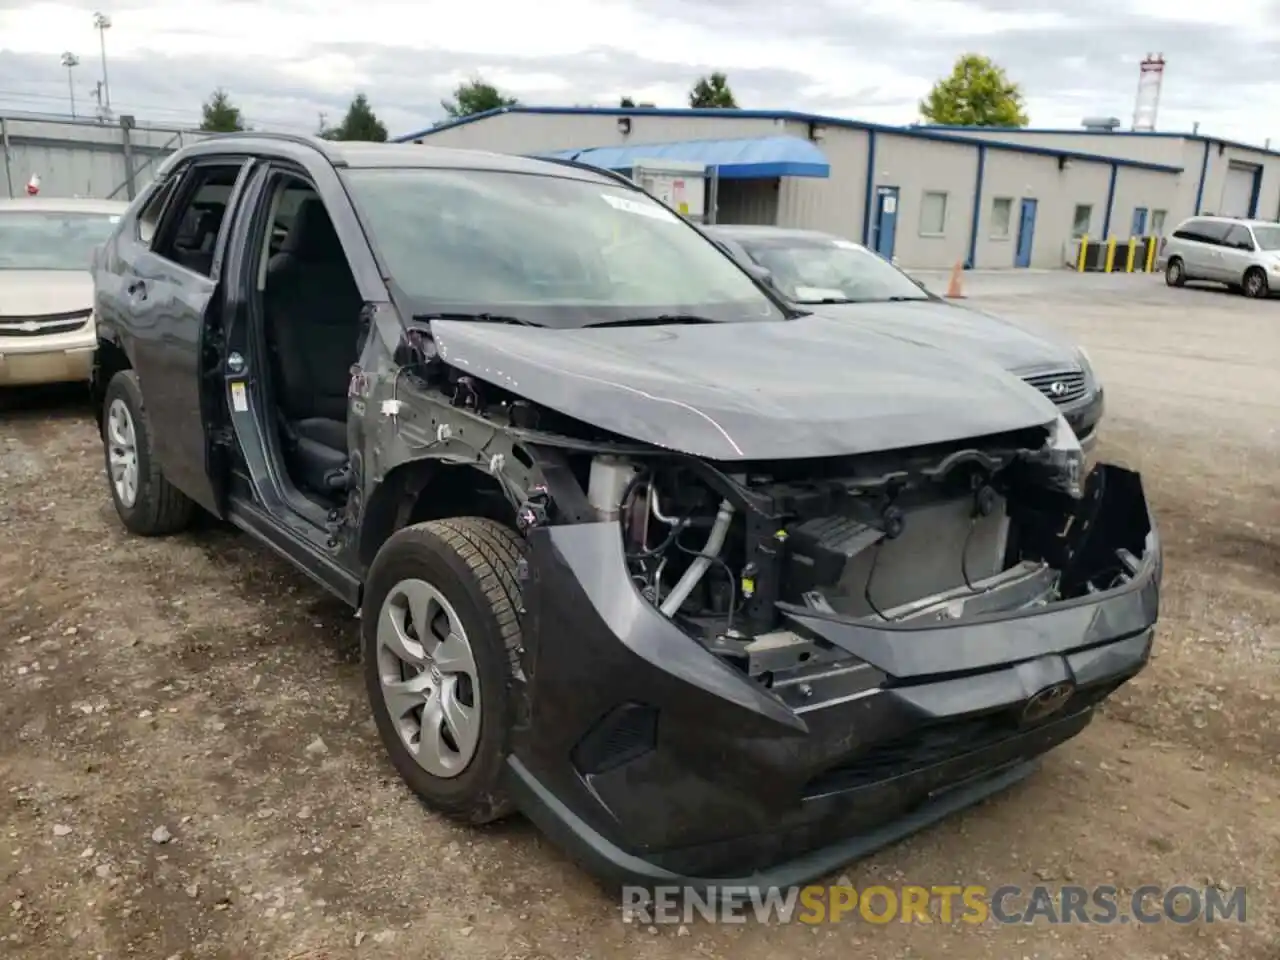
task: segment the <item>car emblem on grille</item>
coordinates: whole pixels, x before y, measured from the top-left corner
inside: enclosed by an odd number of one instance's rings
[[[1062,381],[1055,381],[1049,385],[1049,393],[1053,396],[1060,397],[1066,394],[1069,388],[1066,382]]]
[[[18,325],[18,330],[25,333],[34,333],[40,330],[40,326],[37,322],[28,320]]]
[[[1062,710],[1075,693],[1075,684],[1070,681],[1063,681],[1049,686],[1035,693],[1025,704],[1021,713],[1020,719],[1023,724],[1032,724],[1047,719]]]

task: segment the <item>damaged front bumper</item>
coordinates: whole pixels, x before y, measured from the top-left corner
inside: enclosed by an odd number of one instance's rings
[[[901,623],[849,619],[782,605],[787,630],[823,641],[832,654],[818,663],[779,663],[765,684],[744,674],[689,637],[642,598],[629,582],[616,523],[591,523],[541,528],[530,534],[525,629],[530,653],[528,711],[518,724],[509,761],[510,787],[525,813],[591,871],[610,883],[707,887],[783,885],[806,882],[1000,790],[1029,773],[1037,757],[1083,730],[1098,703],[1146,665],[1158,612],[1161,559],[1158,539],[1137,475],[1104,465],[1105,486],[1095,524],[1066,550],[1075,572],[1118,551],[1130,567],[1122,584],[1036,609],[957,620]]]

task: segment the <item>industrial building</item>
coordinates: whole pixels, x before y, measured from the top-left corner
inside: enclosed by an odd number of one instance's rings
[[[135,125],[132,118],[124,115],[115,123],[10,114],[0,116],[0,197],[26,196],[28,185],[34,185],[43,196],[131,200],[152,178],[165,157],[186,144],[201,139],[204,134],[175,127]]]
[[[947,268],[958,262],[970,268],[1055,267],[1074,262],[1080,236],[1101,239],[1160,234],[1194,212],[1276,217],[1280,212],[1280,153],[1204,136],[1088,130],[1063,131],[891,126],[796,112],[754,110],[512,106],[471,116],[398,138],[406,142],[572,158],[622,172],[656,159],[704,165],[715,183],[708,214],[718,222],[788,226],[824,230],[858,240],[909,268]]]

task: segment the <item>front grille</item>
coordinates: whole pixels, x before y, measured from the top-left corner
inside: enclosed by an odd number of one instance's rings
[[[82,310],[73,312],[25,316],[0,316],[0,337],[32,337],[73,332],[86,326],[91,316],[91,310]]]
[[[1072,369],[1025,376],[1024,380],[1056,404],[1061,405],[1073,402],[1084,396],[1086,389],[1085,377],[1083,371],[1076,369]]]
[[[805,787],[805,796],[814,796],[866,786],[915,772],[967,754],[998,746],[1004,741],[1080,714],[1096,706],[1123,683],[1123,679],[1079,689],[1060,711],[1038,723],[1024,726],[1017,724],[1015,709],[919,729],[896,739],[879,743],[862,753],[838,763],[811,780]]]

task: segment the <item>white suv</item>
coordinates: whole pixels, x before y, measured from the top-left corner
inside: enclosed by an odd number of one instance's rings
[[[1187,281],[1212,281],[1226,284],[1250,297],[1263,298],[1280,288],[1280,223],[1210,216],[1200,216],[1188,219],[1179,224],[1170,238],[1162,240],[1158,262],[1169,286],[1181,286]]]

